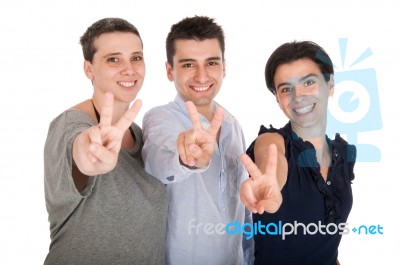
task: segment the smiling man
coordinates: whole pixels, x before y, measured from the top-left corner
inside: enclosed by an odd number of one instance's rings
[[[174,101],[168,104],[151,109],[143,118],[144,146],[142,152],[146,170],[166,185],[169,196],[169,211],[167,229],[166,264],[244,264],[252,255],[252,240],[246,240],[240,235],[229,235],[223,226],[233,221],[243,222],[251,222],[251,216],[245,209],[239,198],[239,188],[242,181],[247,178],[246,170],[239,160],[240,155],[246,148],[241,127],[235,118],[213,100],[220,90],[225,75],[224,36],[222,28],[209,17],[197,17],[187,18],[172,26],[166,41],[167,60],[166,69],[168,79],[175,84],[177,95]]]

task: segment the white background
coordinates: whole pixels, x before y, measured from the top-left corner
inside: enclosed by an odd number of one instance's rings
[[[272,51],[283,42],[294,40],[313,40],[326,49],[336,64],[341,65],[338,38],[348,38],[347,60],[350,64],[369,47],[374,54],[351,69],[372,68],[376,70],[383,127],[380,131],[359,133],[359,141],[377,146],[383,154],[380,162],[355,164],[356,178],[353,185],[354,201],[353,208],[348,221],[351,227],[363,225],[383,225],[383,235],[358,235],[353,233],[343,236],[339,251],[339,258],[342,264],[400,264],[398,230],[399,221],[397,195],[399,188],[397,127],[400,89],[398,80],[399,72],[399,9],[392,4],[380,1],[248,1],[188,0],[184,1],[142,0],[85,1],[81,0],[59,1],[52,0],[20,1],[2,2],[0,9],[0,103],[1,127],[0,148],[1,156],[0,179],[0,264],[42,264],[49,247],[49,228],[43,190],[43,147],[50,121],[62,111],[91,96],[92,88],[83,71],[83,58],[78,39],[90,24],[101,18],[114,16],[126,19],[138,27],[143,39],[147,73],[144,85],[139,96],[145,103],[136,121],[140,126],[143,113],[153,106],[164,104],[173,99],[175,92],[174,85],[167,80],[165,72],[165,39],[171,25],[187,16],[206,15],[213,17],[225,29],[226,43],[227,75],[217,100],[235,115],[242,124],[248,145],[256,136],[260,124],[282,126],[286,120],[265,85],[263,72],[266,60]]]

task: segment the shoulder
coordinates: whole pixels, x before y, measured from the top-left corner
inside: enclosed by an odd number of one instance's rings
[[[355,163],[357,154],[356,146],[351,144],[350,144],[340,136],[341,135],[337,133],[335,136],[334,140],[332,140],[332,144],[337,151],[343,156],[345,161],[349,163]]]
[[[256,138],[255,143],[256,145],[267,144],[279,144],[284,142],[284,137],[278,132],[270,132],[261,134]]]
[[[173,116],[174,114],[182,112],[177,104],[173,102],[170,102],[170,103],[163,105],[157,106],[150,109],[144,114],[144,119],[156,118],[162,116]]]
[[[254,162],[255,153],[259,153],[261,149],[266,149],[269,145],[274,144],[277,146],[279,152],[285,153],[285,142],[284,144],[285,137],[285,133],[281,130],[283,129],[277,129],[271,126],[268,128],[263,125],[261,125],[259,130],[259,134],[257,138],[251,143],[246,152],[253,160]]]
[[[223,106],[218,103],[219,102],[214,101],[215,106],[221,108],[223,110],[224,114],[224,118],[223,118],[225,122],[238,123],[239,123],[238,121],[233,114],[229,111]]]
[[[268,133],[264,133],[258,136],[256,140],[255,141],[254,148],[256,153],[260,151],[264,152],[264,148],[265,149],[272,144],[273,144],[277,146],[278,152],[285,153],[285,148],[284,139],[283,135],[278,132],[270,132]]]
[[[95,123],[86,113],[80,110],[74,109],[70,109],[63,112],[53,119],[50,124],[50,127],[67,126],[71,126],[75,124],[77,125],[80,124],[84,124],[88,126],[93,126]]]
[[[47,134],[45,148],[51,148],[51,146],[55,146],[64,143],[70,143],[74,139],[76,135],[85,130],[95,125],[95,122],[85,113],[79,110],[71,110],[71,109],[63,112],[53,119],[50,123]]]
[[[168,129],[170,131],[182,130],[192,125],[188,114],[183,111],[178,105],[171,101],[169,104],[154,107],[149,110],[145,113],[143,117],[142,124],[143,134],[146,135],[151,131],[159,136],[160,130]]]
[[[96,119],[91,101],[92,100],[88,99],[66,110],[57,116],[51,121],[51,125],[50,126],[58,124],[58,125],[76,123],[89,123],[92,127],[92,125]]]
[[[222,108],[223,112],[223,120],[221,126],[221,128],[226,128],[231,131],[234,132],[238,135],[240,135],[244,138],[243,128],[242,127],[238,119],[224,107],[214,101],[214,102],[218,108],[219,107]]]
[[[279,146],[277,145],[281,145],[284,146],[284,142],[287,137],[288,133],[290,130],[290,125],[288,122],[288,124],[284,126],[285,127],[279,129],[275,128],[271,125],[270,124],[270,128],[268,128],[263,125],[260,126],[259,133],[257,139],[255,140],[255,144],[259,145],[270,144],[276,144],[278,148]]]

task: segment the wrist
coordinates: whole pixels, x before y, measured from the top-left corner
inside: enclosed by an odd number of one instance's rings
[[[191,170],[193,170],[200,169],[194,165],[195,166],[190,166],[186,164],[182,161],[180,157],[179,156],[179,161],[180,165],[181,165]]]

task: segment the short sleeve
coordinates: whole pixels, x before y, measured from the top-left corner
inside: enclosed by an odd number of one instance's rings
[[[72,145],[75,138],[78,134],[94,125],[94,122],[83,112],[75,110],[69,110],[56,117],[50,124],[44,148],[44,178],[45,190],[46,206],[50,216],[55,219],[48,221],[62,222],[78,205],[82,198],[89,196],[93,187],[95,181],[95,177],[90,177],[86,188],[80,193],[76,188],[72,176]]]

